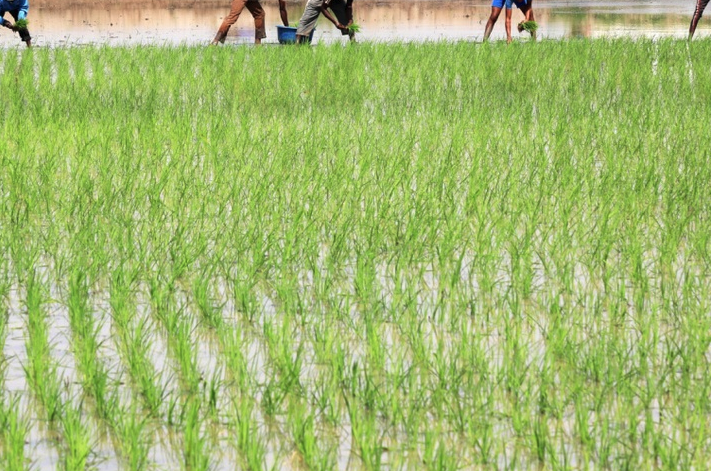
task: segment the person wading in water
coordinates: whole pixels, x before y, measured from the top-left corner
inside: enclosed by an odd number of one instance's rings
[[[342,35],[348,35],[351,41],[355,40],[355,33],[348,27],[353,24],[353,11],[352,6],[353,0],[308,0],[305,10],[300,20],[296,33],[296,42],[301,43],[308,42],[308,38],[315,27],[318,19],[321,13],[339,29]],[[331,13],[335,15],[335,17]]]
[[[27,47],[31,47],[31,36],[26,26],[22,27],[19,27],[3,17],[4,13],[9,13],[14,18],[16,22],[21,21],[26,22],[29,9],[29,4],[28,0],[0,0],[0,24],[10,29],[19,33],[21,40],[26,43]]]
[[[690,40],[692,39],[699,21],[700,21],[704,11],[710,0],[697,0],[695,9],[694,14],[692,18],[689,31],[689,35],[688,39]]]
[[[261,40],[266,37],[265,24],[265,13],[263,8],[258,0],[233,0],[229,14],[224,19],[216,35],[211,44],[215,45],[219,43],[224,43],[228,32],[231,26],[235,24],[243,10],[246,7],[253,16],[255,25],[255,44],[261,44]],[[279,0],[280,16],[284,26],[289,26],[285,0]]]
[[[526,21],[535,21],[532,5],[532,0],[493,0],[489,19],[486,24],[484,36],[484,41],[488,40],[492,32],[494,26],[497,21],[501,11],[505,4],[506,8],[506,14],[505,25],[507,37],[507,43],[512,42],[511,29],[511,20],[513,3],[524,15]],[[519,23],[518,28],[520,33],[523,30],[522,23]],[[536,35],[534,31],[531,34],[535,41]]]

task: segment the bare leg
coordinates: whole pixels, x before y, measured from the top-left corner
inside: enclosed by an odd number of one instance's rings
[[[484,37],[484,41],[488,40],[490,36],[494,26],[499,16],[502,9],[492,6],[491,13],[486,25],[485,30]]]
[[[510,44],[512,42],[511,29],[512,8],[508,8],[506,9],[505,18],[505,27],[507,38],[507,44]]]
[[[526,19],[526,21],[535,21],[533,10],[533,5],[532,7],[533,0],[528,0],[526,5],[522,12],[523,12]]]
[[[697,0],[695,10],[691,22],[689,31],[689,35],[688,39],[690,40],[692,39],[699,21],[701,18],[705,9],[709,2],[709,0]]]

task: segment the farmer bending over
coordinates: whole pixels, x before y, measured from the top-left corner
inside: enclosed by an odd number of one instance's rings
[[[348,28],[353,24],[353,13],[352,6],[353,0],[308,0],[305,10],[300,20],[296,33],[296,37],[297,43],[303,43],[308,41],[308,38],[315,27],[318,19],[321,13],[339,29],[343,35],[348,35],[351,41],[355,40],[355,33]],[[334,17],[331,12],[336,16]]]
[[[265,12],[258,0],[233,0],[229,14],[224,19],[215,37],[212,42],[212,44],[224,43],[230,27],[236,23],[245,6],[253,16],[255,25],[255,44],[261,44],[261,40],[266,37],[265,25]],[[289,26],[288,21],[285,0],[279,0],[280,15],[284,26]]]
[[[31,47],[31,37],[27,27],[18,27],[14,24],[3,17],[6,12],[10,14],[16,21],[22,20],[26,22],[29,9],[29,4],[28,0],[0,0],[0,20],[2,25],[10,29],[19,33],[21,40],[26,43],[27,47]]]
[[[694,14],[691,21],[689,32],[689,41],[693,38],[697,25],[702,16],[705,9],[709,2],[709,0],[697,0]]]
[[[494,26],[498,19],[500,12],[506,4],[506,14],[505,25],[507,36],[507,43],[512,42],[511,29],[511,25],[512,7],[514,3],[525,16],[525,21],[535,21],[532,6],[532,0],[493,0],[492,4],[491,13],[485,28],[484,41],[488,41]],[[518,27],[520,33],[523,29],[521,22]],[[533,38],[536,39],[535,31],[531,33]]]

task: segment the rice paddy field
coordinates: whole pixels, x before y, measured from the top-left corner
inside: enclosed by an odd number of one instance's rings
[[[705,469],[711,459],[711,236],[709,184],[711,177],[711,41],[611,39],[478,44],[456,43],[324,45],[313,47],[86,47],[0,51],[0,468],[5,469],[361,470],[610,469]]]

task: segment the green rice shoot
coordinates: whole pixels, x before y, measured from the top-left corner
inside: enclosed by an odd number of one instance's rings
[[[631,39],[543,41],[533,48],[521,43],[326,44],[315,48],[81,47],[0,50],[0,89],[3,93],[0,170],[0,469],[103,469],[108,462],[118,469],[353,469],[432,470],[707,469],[711,458],[711,316],[711,156],[711,38],[697,40]]]

